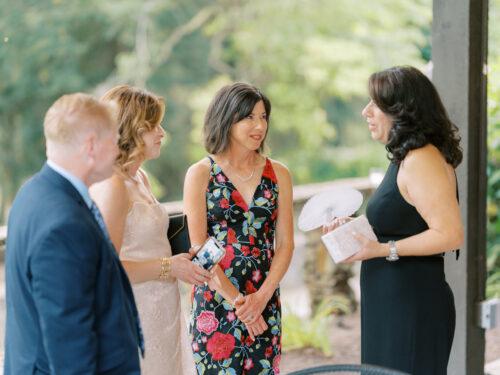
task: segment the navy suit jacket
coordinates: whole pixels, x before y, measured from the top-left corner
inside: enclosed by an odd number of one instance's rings
[[[9,215],[6,254],[6,302],[7,306],[4,375],[37,374],[139,374],[139,339],[137,311],[129,281],[114,249],[103,233],[83,199],[70,182],[46,165],[22,187],[16,197]]]

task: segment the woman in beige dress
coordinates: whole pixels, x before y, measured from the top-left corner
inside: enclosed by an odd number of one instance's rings
[[[161,125],[165,109],[163,99],[149,92],[128,86],[119,86],[109,90],[101,100],[114,102],[117,106],[120,137],[118,141],[120,152],[116,162],[116,171],[112,177],[94,186],[91,193],[102,214],[108,228],[110,238],[116,249],[132,283],[145,339],[145,356],[141,363],[141,373],[145,375],[190,374],[194,373],[193,359],[182,313],[177,279],[192,284],[202,284],[210,279],[209,273],[191,262],[188,254],[182,254],[173,256],[167,236],[169,217],[164,207],[154,198],[147,175],[141,167],[145,161],[157,158],[160,154],[161,143],[165,133]]]

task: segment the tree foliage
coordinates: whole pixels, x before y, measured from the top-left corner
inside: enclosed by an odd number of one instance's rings
[[[290,165],[296,183],[333,179],[339,177],[366,174],[370,167],[385,165],[385,150],[370,141],[360,112],[367,99],[366,82],[371,71],[398,64],[424,65],[428,56],[432,0],[380,0],[376,2],[357,0],[273,0],[255,0],[251,2],[236,0],[126,0],[115,2],[104,2],[93,0],[0,0],[2,11],[0,18],[0,167],[1,213],[3,217],[20,184],[39,168],[45,159],[42,125],[45,111],[56,98],[65,93],[83,91],[99,95],[115,84],[127,83],[145,87],[165,97],[168,110],[163,124],[169,135],[161,157],[146,166],[158,182],[160,200],[180,199],[184,174],[188,165],[204,155],[200,130],[207,105],[216,90],[226,83],[238,80],[248,81],[260,87],[271,99],[273,106],[269,136],[270,155]]]

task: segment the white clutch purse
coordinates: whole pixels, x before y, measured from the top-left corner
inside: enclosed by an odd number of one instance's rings
[[[372,240],[377,240],[372,228],[367,219],[366,216],[362,215],[326,234],[321,237],[322,241],[329,252],[335,263],[338,263],[357,253],[361,248],[361,244],[352,236],[352,232],[356,232],[363,235]]]

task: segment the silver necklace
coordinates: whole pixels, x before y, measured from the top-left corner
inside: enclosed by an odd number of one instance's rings
[[[229,161],[228,163],[231,167],[232,168],[235,175],[240,181],[245,182],[249,181],[254,175],[256,167],[254,166],[252,170],[252,171],[248,177],[243,177],[236,173],[236,169]]]

